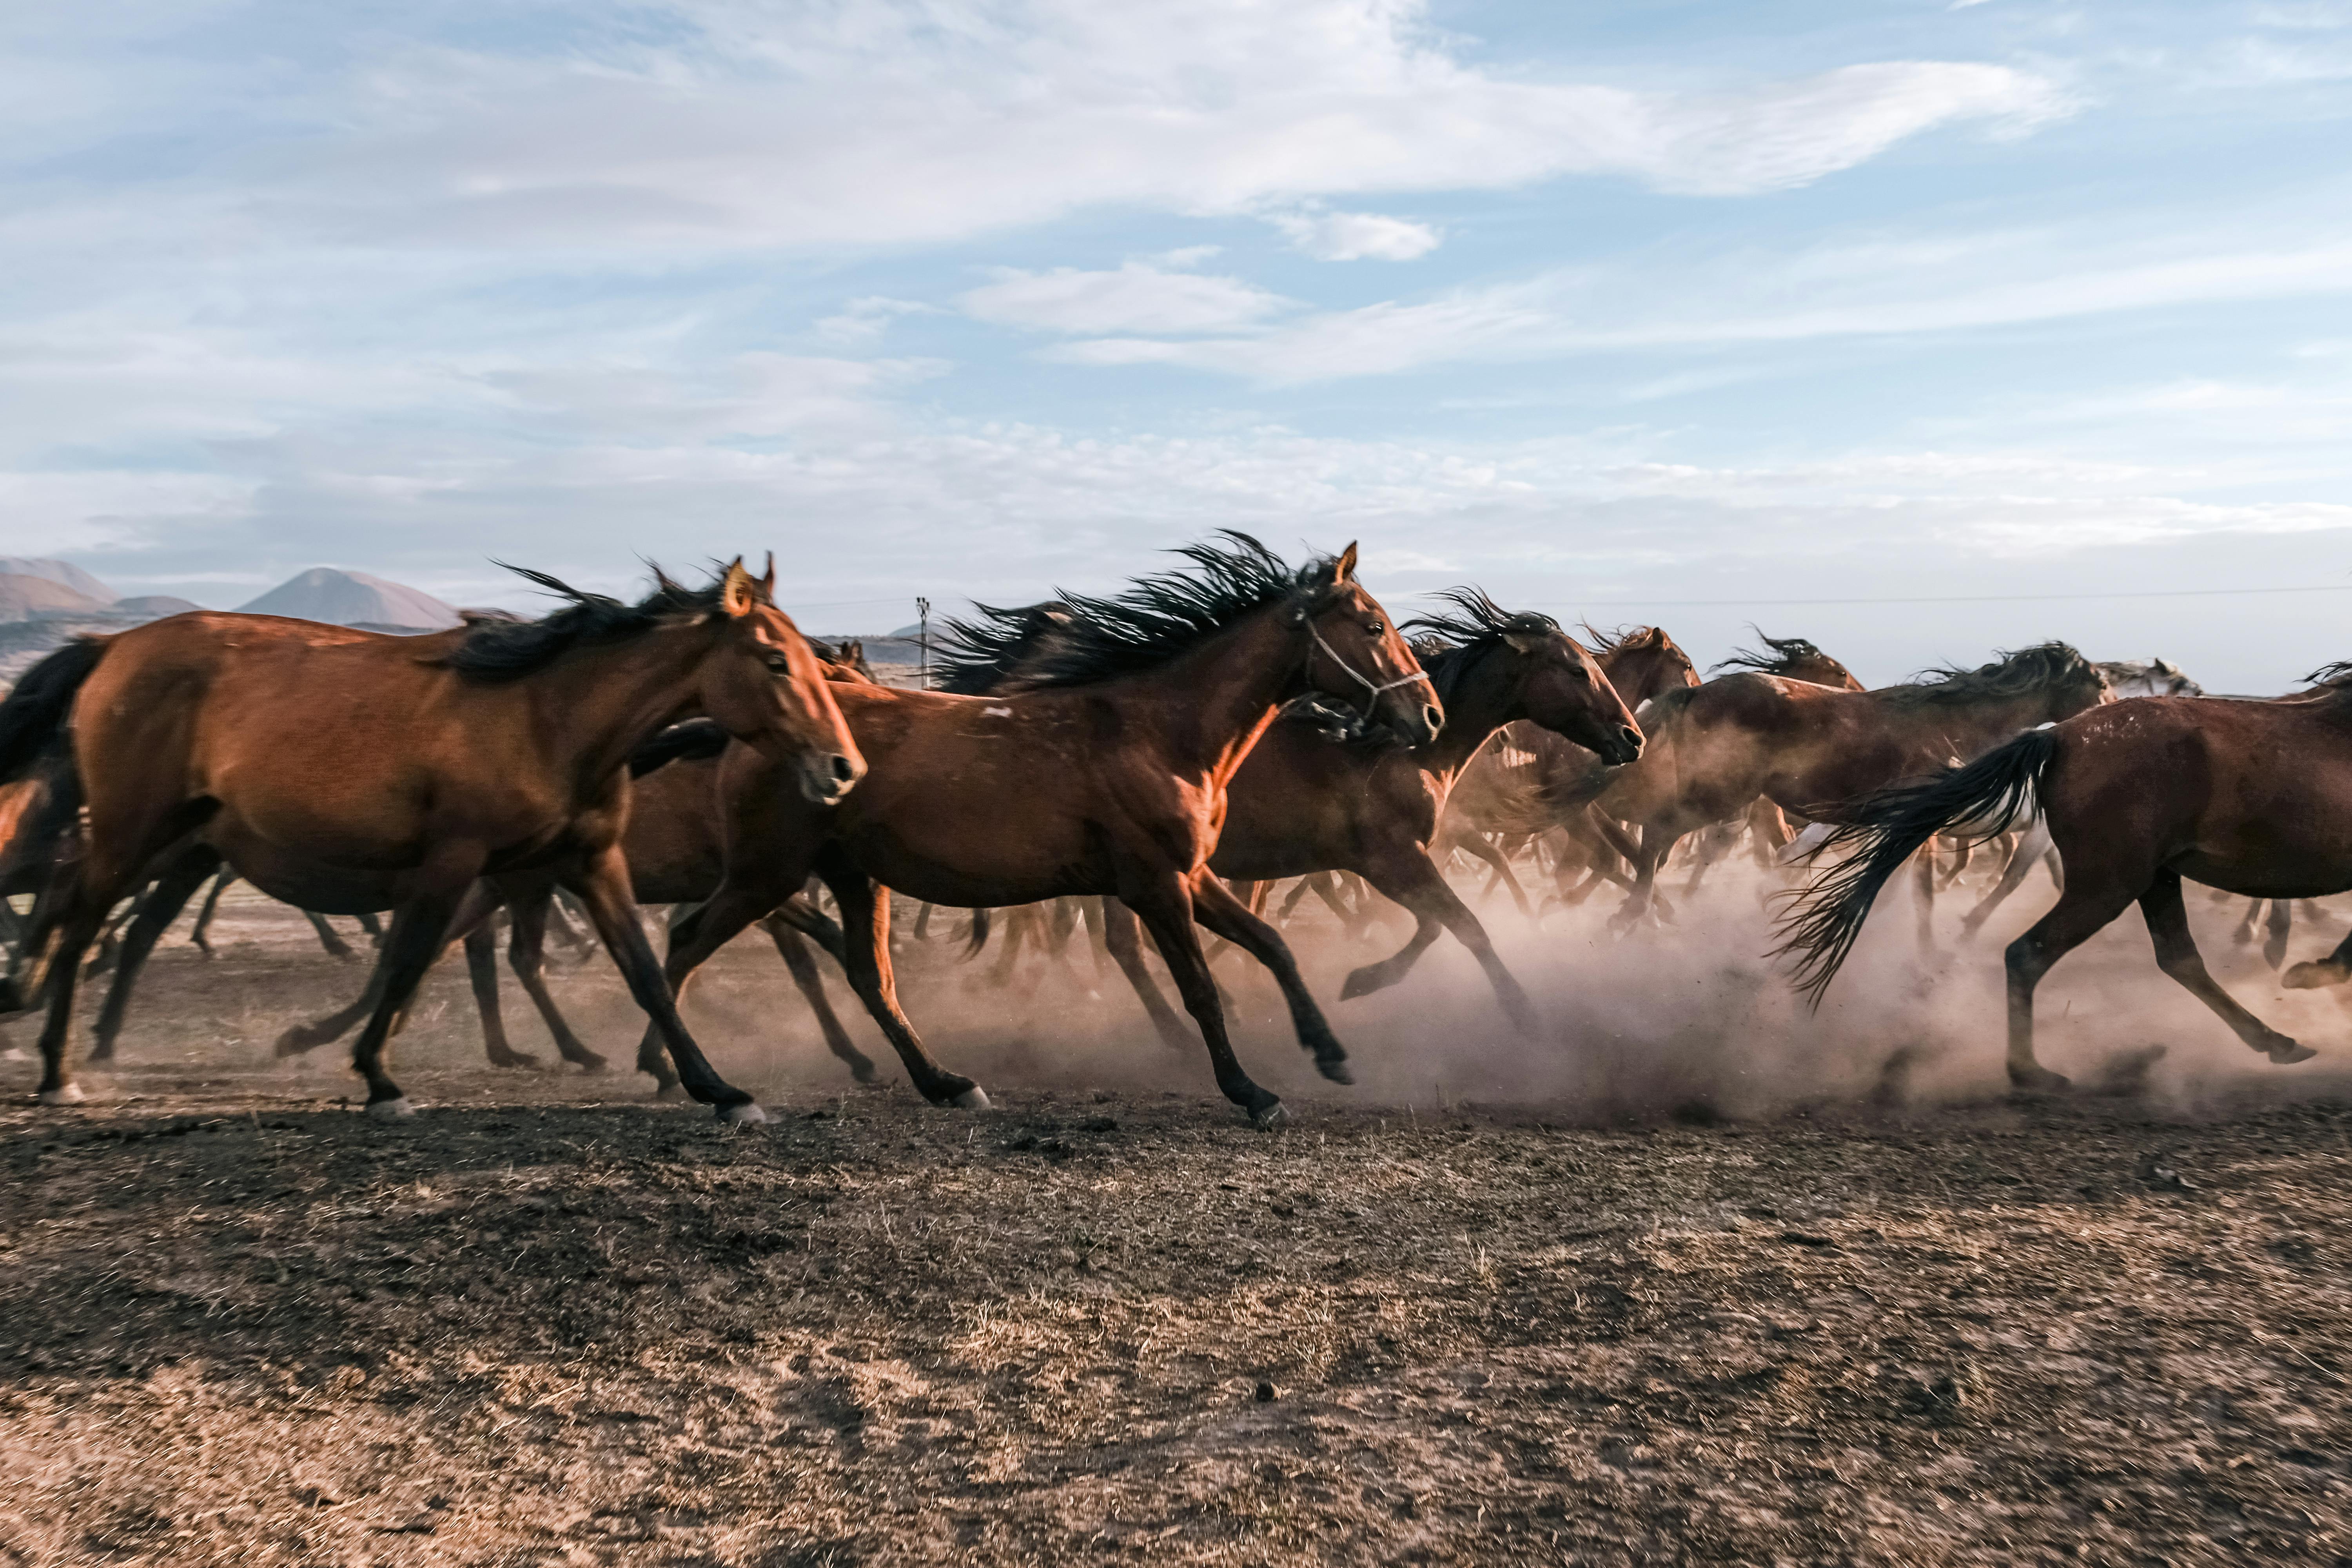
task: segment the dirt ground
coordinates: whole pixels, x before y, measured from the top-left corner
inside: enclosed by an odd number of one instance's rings
[[[106,1100],[68,1112],[31,1108],[32,1064],[0,1061],[0,1564],[1158,1563],[2329,1563],[2352,1561],[2351,1079],[2255,1073],[2200,1011],[2137,1017],[2118,997],[2169,995],[2126,927],[2051,993],[2052,1058],[2074,1070],[2170,1041],[2175,1055],[2116,1094],[2017,1105],[2000,1098],[1980,950],[1920,1002],[1923,970],[1885,942],[1881,1000],[1808,1022],[1729,960],[1701,984],[1753,996],[1642,1104],[1516,1079],[1497,1066],[1546,1051],[1586,1060],[1650,1015],[1662,1038],[1703,1032],[1655,981],[1608,986],[1640,956],[1549,973],[1542,954],[1590,946],[1580,927],[1513,947],[1564,1035],[1440,1072],[1436,1047],[1500,1028],[1460,964],[1335,1013],[1368,1068],[1365,1090],[1318,1089],[1244,978],[1244,1051],[1297,1112],[1287,1131],[1255,1133],[1209,1088],[1203,1063],[1136,1043],[1131,1005],[1065,977],[1002,1000],[937,946],[908,950],[909,1004],[945,1058],[984,1078],[1000,1108],[979,1115],[922,1107],[886,1059],[881,1089],[848,1090],[767,954],[739,944],[689,1009],[723,1069],[761,1091],[775,1120],[730,1131],[694,1108],[645,1103],[641,1079],[488,1072],[454,964],[437,975],[397,1068],[424,1113],[391,1126],[355,1115],[340,1061],[273,1062],[276,1029],[348,996],[361,972],[322,959],[299,924],[250,901],[232,908],[223,957],[162,952]],[[2339,1014],[2263,989],[2259,962],[2209,935],[2225,980],[2324,1047],[2345,1036]],[[558,980],[587,1038],[622,1061],[635,1029],[601,964]],[[1720,1064],[1838,1058],[1818,1076],[1743,1092]],[[1952,1017],[1950,1056],[1919,1031]],[[1346,962],[1317,961],[1323,995]]]

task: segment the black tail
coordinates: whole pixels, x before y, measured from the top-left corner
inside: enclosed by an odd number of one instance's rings
[[[1786,940],[1774,954],[1801,953],[1796,971],[1799,989],[1817,1005],[1855,941],[1879,890],[1902,865],[1930,839],[1957,824],[1968,824],[1972,842],[1995,837],[2031,807],[2055,752],[2054,731],[2038,729],[2025,733],[1976,761],[1923,784],[1889,787],[1840,810],[1845,820],[1821,846],[1817,857],[1850,846],[1853,850],[1807,887],[1780,927]]]
[[[61,749],[74,698],[105,653],[105,640],[98,637],[77,637],[31,667],[0,705],[0,783],[13,783],[25,777],[41,759]]]
[[[730,737],[718,723],[708,719],[692,719],[668,727],[635,747],[627,762],[631,778],[639,778],[675,761],[709,759],[723,752]]]
[[[975,957],[983,950],[990,939],[992,930],[992,911],[989,907],[977,907],[972,910],[968,943],[961,956],[965,961]]]

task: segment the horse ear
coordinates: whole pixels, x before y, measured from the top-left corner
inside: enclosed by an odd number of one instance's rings
[[[766,553],[766,564],[764,573],[759,583],[761,597],[772,605],[775,580],[774,554],[771,551]]]
[[[749,614],[756,602],[757,584],[743,565],[739,556],[728,567],[723,579],[719,597],[719,609],[730,618],[740,618]]]
[[[851,639],[842,644],[840,651],[843,661],[853,664],[862,661],[864,658],[862,639]]]
[[[1358,542],[1351,542],[1335,563],[1332,581],[1335,585],[1352,580],[1358,562]]]

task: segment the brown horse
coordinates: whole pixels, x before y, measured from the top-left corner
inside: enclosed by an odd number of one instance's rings
[[[1228,533],[1223,543],[1185,547],[1193,571],[1145,579],[1114,598],[1068,597],[1075,618],[1011,688],[982,697],[843,686],[836,697],[873,773],[840,806],[814,807],[775,787],[772,764],[743,746],[730,747],[719,764],[727,869],[719,893],[676,925],[666,971],[679,986],[726,941],[799,892],[813,869],[839,902],[851,984],[898,1052],[919,1090],[934,1102],[984,1102],[972,1082],[934,1063],[897,1003],[887,940],[888,890],[958,908],[998,906],[1073,895],[1115,895],[1143,918],[1204,1037],[1221,1090],[1264,1125],[1281,1118],[1280,1100],[1249,1079],[1235,1058],[1193,922],[1248,950],[1283,983],[1297,1033],[1327,1078],[1348,1082],[1344,1058],[1278,934],[1245,909],[1207,867],[1227,814],[1226,787],[1284,701],[1312,692],[1383,724],[1412,744],[1435,738],[1444,710],[1385,612],[1354,580],[1355,549],[1295,572],[1246,535]],[[993,664],[995,627],[977,626],[963,639],[972,658]],[[657,1052],[639,1063],[662,1078]]]
[[[1660,699],[1646,719],[1653,742],[1640,763],[1616,773],[1597,803],[1606,815],[1642,827],[1636,885],[1616,920],[1628,925],[1648,913],[1656,872],[1679,837],[1694,829],[1744,816],[1759,797],[1807,820],[1836,822],[1846,804],[1900,781],[1928,776],[1952,762],[1971,759],[2021,731],[2071,716],[2108,699],[2103,676],[2072,647],[2053,642],[2010,654],[1975,671],[1939,670],[1941,679],[1853,693],[1768,675],[1734,674]]]
[[[1866,689],[1842,662],[1826,654],[1809,639],[1801,637],[1774,638],[1750,627],[1769,652],[1737,648],[1732,655],[1710,668],[1710,675],[1729,669],[1784,678],[1859,693]]]
[[[1591,751],[1610,766],[1638,757],[1643,737],[1630,710],[1589,654],[1545,615],[1508,615],[1475,588],[1442,595],[1455,609],[1408,622],[1436,640],[1415,645],[1448,716],[1436,740],[1409,750],[1384,737],[1334,743],[1307,718],[1278,721],[1239,770],[1229,791],[1229,814],[1209,867],[1229,881],[1265,881],[1328,870],[1352,871],[1415,916],[1417,931],[1398,954],[1349,973],[1340,994],[1351,999],[1399,983],[1441,932],[1450,931],[1478,959],[1506,1011],[1523,1031],[1534,1028],[1533,1009],[1477,919],[1450,889],[1428,851],[1450,790],[1472,758],[1504,724],[1525,721]]]
[[[1612,775],[1610,767],[1591,750],[1531,722],[1507,724],[1498,738],[1472,759],[1449,795],[1437,848],[1441,855],[1459,851],[1486,864],[1526,916],[1534,912],[1495,838],[1527,840],[1557,834],[1555,869],[1568,895],[1567,879],[1584,868],[1594,868],[1594,880],[1612,873],[1601,869],[1621,858],[1630,862],[1634,847],[1613,824],[1592,813],[1590,805]],[[1667,692],[1700,683],[1693,659],[1660,627],[1602,635],[1586,626],[1594,642],[1593,657],[1612,686],[1638,717],[1643,707]]]
[[[709,588],[691,592],[666,580],[638,605],[580,594],[541,574],[524,574],[571,602],[541,622],[489,622],[417,637],[385,636],[268,616],[194,613],[68,647],[36,668],[0,709],[0,782],[68,743],[87,805],[80,841],[55,868],[8,984],[21,1009],[47,995],[43,1101],[78,1099],[67,1055],[76,962],[114,903],[193,844],[206,847],[269,896],[328,912],[398,910],[380,957],[379,1002],[353,1052],[374,1114],[399,1115],[411,1108],[382,1058],[461,900],[478,877],[543,868],[581,899],[695,1096],[734,1120],[759,1117],[750,1097],[717,1077],[679,1020],[639,925],[618,843],[628,801],[624,765],[639,739],[681,715],[704,712],[769,761],[776,787],[826,805],[841,799],[865,770],[814,657],[771,597],[772,580],[753,579],[737,561]]]
[[[1828,847],[1853,850],[1812,884],[1786,926],[1803,988],[1818,1001],[1850,950],[1879,889],[1898,867],[1935,834],[1958,831],[1982,837],[2002,831],[2037,801],[2064,868],[2058,903],[2007,949],[2009,1079],[2021,1089],[2060,1089],[2068,1080],[2042,1068],[2035,1058],[2033,997],[2039,981],[2059,959],[2137,902],[2153,940],[2158,965],[2218,1015],[2248,1047],[2284,1065],[2315,1053],[2258,1020],[2210,979],[2192,937],[2183,899],[2183,879],[2255,899],[2315,898],[2352,889],[2352,664],[2318,671],[2319,691],[2272,701],[2200,698],[2137,698],[2099,707],[2017,739],[1928,783],[1888,790],[1846,806]],[[2352,977],[2352,938],[2326,959],[2291,967],[2284,983],[2296,987],[2329,986]]]

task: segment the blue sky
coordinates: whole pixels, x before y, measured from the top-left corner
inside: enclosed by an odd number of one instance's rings
[[[1813,637],[1874,680],[2054,635],[2103,658],[2167,654],[2219,689],[2273,690],[2352,645],[2352,3],[1411,4],[1411,0],[740,4],[278,3],[36,4],[0,14],[0,552],[67,554],[122,587],[231,605],[310,564],[378,571],[462,603],[526,603],[488,563],[495,555],[620,589],[647,555],[673,565],[769,547],[810,630],[896,626],[914,595],[1020,601],[1149,570],[1160,547],[1226,525],[1296,548],[1364,541],[1367,581],[1396,604],[1452,582],[1601,625],[1656,620],[1710,659],[1754,623]]]

